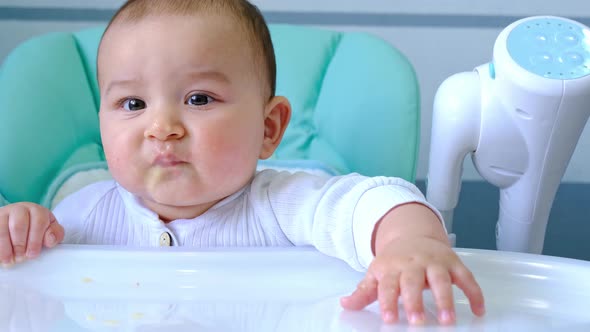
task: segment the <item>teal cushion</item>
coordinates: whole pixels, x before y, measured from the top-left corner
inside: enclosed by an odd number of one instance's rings
[[[368,175],[381,175],[398,176],[414,182],[420,131],[419,90],[414,70],[404,55],[382,40],[363,33],[344,33],[301,27],[295,29],[291,26],[273,26],[272,30],[278,64],[277,94],[288,96],[293,108],[293,115],[282,142],[273,157],[280,159],[307,159],[322,160],[342,173],[357,172]]]
[[[1,194],[0,196],[0,207],[1,207],[8,204],[9,203]]]
[[[0,163],[0,192],[8,201],[32,201],[39,202],[51,181],[64,169],[75,163],[104,159],[100,142],[97,109],[86,72],[74,37],[70,34],[59,33],[44,35],[23,43],[8,56],[3,64],[0,74]]]
[[[296,172],[300,171],[323,176],[336,176],[341,174],[334,168],[318,160],[305,159],[303,160],[278,160],[269,159],[265,160],[259,160],[256,170],[273,169],[280,171]]]
[[[288,96],[293,106],[292,118],[284,139],[270,161],[303,160],[317,161],[338,173],[358,172],[362,174],[396,176],[414,181],[420,133],[419,94],[417,80],[411,64],[398,50],[382,40],[364,33],[343,33],[315,28],[283,25],[270,25],[277,58],[277,94]],[[4,202],[30,201],[47,204],[54,193],[56,184],[78,166],[104,161],[98,122],[99,94],[96,78],[96,51],[104,26],[71,33],[52,33],[36,37],[20,45],[8,56],[0,69],[0,178],[0,193]]]

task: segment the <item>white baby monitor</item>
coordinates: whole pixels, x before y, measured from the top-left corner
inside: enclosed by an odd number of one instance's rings
[[[444,81],[437,91],[434,102],[427,194],[427,200],[443,212],[447,228],[451,232],[453,210],[458,203],[463,160],[470,153],[476,169],[485,180],[500,188],[499,216],[496,231],[497,249],[502,250],[541,253],[549,214],[557,189],[590,113],[590,29],[576,21],[553,16],[538,16],[523,19],[511,24],[500,33],[493,48],[493,61],[478,67],[473,71],[455,74]]]

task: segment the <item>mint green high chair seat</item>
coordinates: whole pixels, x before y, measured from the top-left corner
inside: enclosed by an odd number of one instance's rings
[[[356,172],[372,176],[378,175],[397,176],[413,182],[416,169],[420,124],[418,83],[413,68],[404,55],[384,41],[363,33],[344,33],[299,26],[270,25],[277,61],[277,94],[288,97],[293,107],[292,119],[281,144],[269,163],[311,167],[322,165],[339,173]],[[11,202],[28,201],[49,206],[58,188],[65,179],[77,172],[105,165],[98,120],[99,94],[96,78],[96,51],[104,26],[72,33],[51,33],[33,38],[21,44],[8,55],[0,68],[0,206]]]

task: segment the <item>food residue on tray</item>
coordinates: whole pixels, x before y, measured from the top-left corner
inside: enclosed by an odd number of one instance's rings
[[[144,314],[140,312],[135,312],[137,313],[133,313],[131,317],[132,317],[133,320],[139,320],[143,318],[144,316]]]
[[[108,326],[115,327],[120,325],[120,321],[118,320],[105,320],[103,321],[104,325]]]

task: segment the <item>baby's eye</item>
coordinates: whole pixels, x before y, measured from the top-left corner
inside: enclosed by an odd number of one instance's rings
[[[145,108],[146,106],[145,102],[143,100],[135,98],[129,98],[124,100],[122,105],[125,110],[132,111],[137,111]]]
[[[189,97],[186,102],[187,104],[197,106],[204,106],[214,101],[214,99],[208,95],[204,94],[197,93],[190,96]]]

